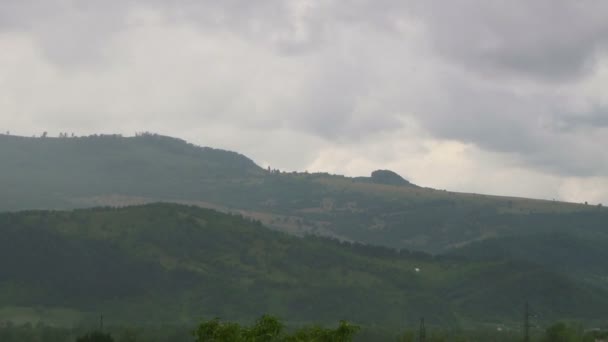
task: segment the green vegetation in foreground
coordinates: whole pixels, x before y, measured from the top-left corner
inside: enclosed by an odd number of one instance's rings
[[[267,229],[257,222],[207,209],[173,204],[154,204],[127,208],[103,208],[69,211],[35,211],[0,214],[0,308],[31,308],[29,313],[64,312],[67,320],[79,313],[81,321],[94,320],[103,311],[108,324],[137,324],[142,323],[191,324],[201,317],[226,317],[245,323],[265,313],[277,315],[296,325],[313,323],[328,324],[344,319],[359,325],[394,331],[405,325],[414,325],[422,315],[429,324],[448,328],[501,327],[516,329],[520,324],[521,304],[526,298],[542,320],[577,319],[592,323],[606,319],[607,291],[577,281],[533,264],[506,260],[469,260],[462,258],[439,257],[314,237],[299,238]]]
[[[326,174],[288,173],[262,169],[249,159],[237,153],[195,146],[178,139],[149,134],[128,138],[115,135],[68,138],[30,138],[0,135],[0,158],[2,165],[0,176],[0,211],[32,209],[65,209],[92,206],[138,204],[161,201],[185,203],[227,211],[238,211],[271,227],[298,234],[311,233],[395,248],[441,253],[487,238],[533,233],[602,231],[608,219],[608,211],[597,205],[586,205],[516,198],[457,193],[420,187],[412,184],[390,171],[378,170],[369,177],[350,178]]]
[[[194,333],[196,342],[224,341],[239,342],[303,342],[307,341],[330,342],[347,342],[351,341],[360,328],[345,321],[341,321],[337,329],[324,328],[319,326],[309,326],[301,328],[292,333],[285,332],[285,325],[275,317],[264,315],[251,327],[242,327],[237,323],[227,322],[223,322],[218,319],[214,319],[200,324]]]
[[[104,333],[100,331],[94,331],[86,334],[77,338],[75,342],[114,342],[114,340],[110,334]]]
[[[0,341],[5,342],[173,342],[197,342],[201,341],[230,342],[250,341],[263,342],[288,341],[317,342],[332,341],[374,341],[419,342],[420,331],[415,329],[403,331],[380,332],[369,329],[361,329],[347,322],[341,322],[337,328],[328,328],[315,325],[295,328],[283,326],[282,322],[272,317],[264,316],[250,326],[244,326],[238,323],[214,319],[202,322],[197,327],[187,326],[110,327],[101,332],[97,330],[88,331],[84,326],[73,328],[54,327],[42,324],[32,325],[16,325],[10,324],[0,325]],[[558,322],[545,327],[532,329],[529,342],[594,342],[608,339],[608,330],[584,329],[581,324],[575,323]],[[426,342],[523,342],[522,331],[472,330],[459,330],[430,327],[425,330]]]

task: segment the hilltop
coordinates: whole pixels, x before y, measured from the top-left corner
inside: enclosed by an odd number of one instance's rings
[[[66,209],[110,205],[120,206],[163,201],[195,205],[227,212],[237,212],[276,229],[300,235],[312,234],[333,237],[344,240],[436,253],[442,253],[488,238],[557,230],[571,231],[577,228],[599,230],[608,217],[608,211],[601,207],[551,201],[452,192],[427,188],[412,184],[392,171],[378,170],[369,177],[351,178],[323,173],[288,173],[262,169],[250,159],[237,153],[192,145],[182,140],[153,134],[146,134],[134,137],[111,135],[70,138],[30,138],[0,135],[0,158],[2,165],[0,176],[0,211],[32,209]]]

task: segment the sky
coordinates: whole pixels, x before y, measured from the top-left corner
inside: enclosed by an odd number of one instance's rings
[[[129,136],[144,131],[179,137],[199,145],[233,150],[246,155],[261,165],[288,171],[321,171],[352,176],[369,175],[374,169],[391,169],[417,185],[447,190],[608,204],[608,1],[564,0],[341,0],[144,0],[0,0],[0,131],[25,136],[65,132],[86,135],[96,133],[118,133]]]

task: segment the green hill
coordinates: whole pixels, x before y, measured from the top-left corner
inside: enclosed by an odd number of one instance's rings
[[[608,288],[608,235],[603,233],[584,231],[577,231],[576,234],[565,232],[556,231],[551,233],[510,236],[489,239],[473,243],[450,252],[450,255],[454,255],[466,257],[472,260],[516,260],[534,263],[578,282],[582,282],[599,287]]]
[[[320,173],[286,173],[262,169],[249,159],[237,153],[195,146],[178,139],[149,134],[129,138],[112,135],[75,138],[30,138],[0,135],[0,211],[32,209],[64,209],[103,206],[120,206],[164,201],[208,207],[225,212],[238,212],[273,228],[301,235],[310,233],[390,247],[441,253],[487,238],[513,235],[535,231],[552,231],[555,227],[571,231],[581,228],[593,230],[601,230],[608,218],[608,211],[602,207],[549,201],[459,193],[420,187],[412,184],[389,170],[378,170],[370,177],[351,178]]]
[[[423,315],[430,324],[476,326],[487,324],[504,324],[516,327],[520,319],[522,302],[527,298],[545,321],[561,318],[598,320],[606,318],[607,292],[528,263],[498,260],[471,261],[348,243],[316,237],[299,238],[264,228],[259,222],[202,208],[172,204],[153,204],[118,209],[104,208],[69,211],[33,211],[0,214],[0,307],[5,310],[68,312],[77,319],[85,319],[103,312],[109,322],[137,322],[192,323],[203,317],[221,317],[234,320],[250,320],[264,313],[276,314],[293,323],[318,322],[331,324],[343,318],[368,326],[399,328],[405,323],[413,324]]]
[[[171,198],[193,198],[213,190],[216,182],[236,183],[251,176],[262,175],[262,170],[250,160],[236,153],[208,148],[197,147],[180,140],[161,136],[144,135],[132,139],[106,135],[81,138],[29,138],[9,136],[0,136],[0,157],[3,162],[0,183],[4,191],[0,197],[0,208],[7,210],[35,208],[64,208],[76,206],[81,197],[117,195],[162,197]]]

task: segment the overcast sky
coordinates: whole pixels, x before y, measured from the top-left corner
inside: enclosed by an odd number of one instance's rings
[[[608,1],[537,0],[419,0],[212,0],[0,0],[0,130],[20,135],[72,133],[119,133],[129,136],[140,130],[180,137],[196,144],[234,150],[247,155],[261,165],[287,170],[325,171],[353,176],[366,175],[375,169],[392,169],[416,184],[443,189],[608,204]]]

